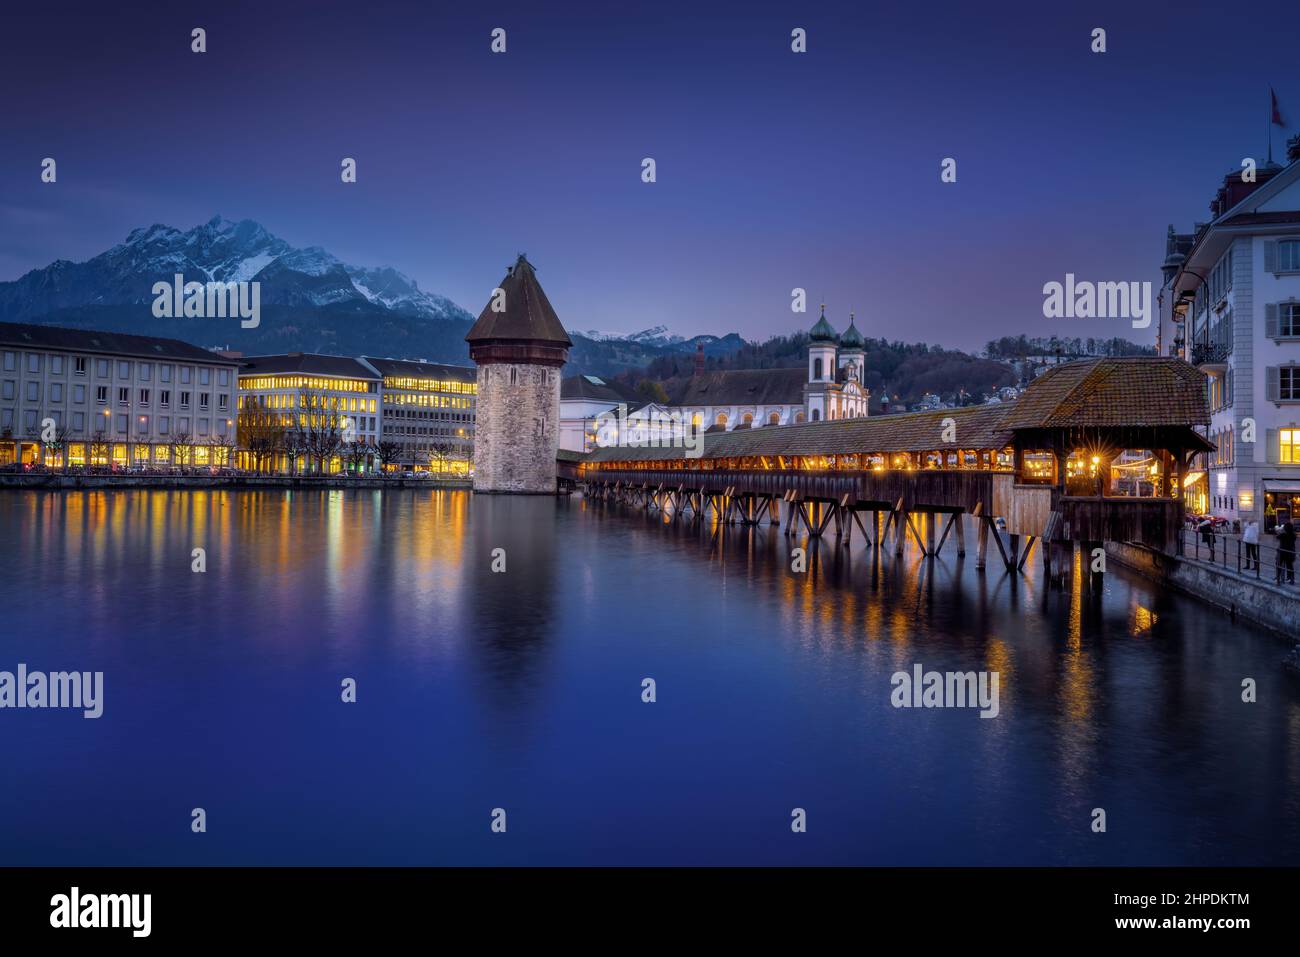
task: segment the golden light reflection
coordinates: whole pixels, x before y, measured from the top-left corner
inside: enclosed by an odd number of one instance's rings
[[[1150,610],[1138,604],[1133,610],[1132,622],[1130,628],[1131,634],[1135,637],[1149,637],[1152,629],[1158,620],[1158,616]]]

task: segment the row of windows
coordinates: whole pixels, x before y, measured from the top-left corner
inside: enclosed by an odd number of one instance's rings
[[[66,417],[60,409],[42,415],[36,410],[26,410],[18,421],[14,409],[2,409],[0,413],[0,434],[7,433],[11,434],[19,421],[25,433],[33,434],[37,432],[42,419],[47,416],[54,421],[56,429],[63,430],[65,421],[73,434],[90,432],[101,433],[111,430],[119,434],[127,434],[133,417],[125,414],[92,415],[87,420],[87,413],[77,411]],[[158,435],[170,434],[173,422],[170,416],[158,416],[155,421],[146,415],[134,417],[135,431],[139,434],[148,434],[154,424]],[[195,434],[202,436],[213,434],[225,436],[233,432],[233,420],[219,419],[214,422],[206,418],[194,420]],[[176,434],[188,434],[191,430],[191,417],[177,417],[175,421]],[[93,427],[87,430],[88,420]]]
[[[394,377],[387,377],[384,381],[384,389],[401,389],[419,392],[435,392],[477,394],[477,386],[475,382],[464,382],[449,380],[440,380]]]
[[[457,428],[450,426],[439,426],[429,427],[417,426],[393,426],[385,425],[383,431],[385,435],[407,435],[464,437],[465,432],[464,428]]]
[[[133,369],[139,382],[152,381],[155,363],[146,361],[114,360],[81,356],[66,357],[58,354],[26,353],[23,365],[28,374],[39,374],[47,367],[50,375],[64,375],[69,366],[74,376],[86,376],[93,360],[96,378],[110,379],[115,362],[118,379],[131,381]],[[196,378],[200,385],[211,385],[214,369],[204,366],[179,366],[157,363],[158,382],[170,383],[175,373],[181,384],[188,384]],[[19,368],[19,353],[6,350],[3,354],[3,372],[13,372]],[[226,368],[215,369],[218,386],[228,386],[231,381],[231,370]]]
[[[421,419],[436,419],[446,421],[471,422],[474,416],[466,413],[430,412],[411,410],[393,410],[385,413],[387,417],[394,419],[410,418]]]
[[[60,405],[65,400],[65,387],[63,383],[52,382],[47,384],[47,402]],[[27,380],[23,392],[25,402],[37,403],[41,401],[41,383],[33,380]],[[0,385],[0,399],[14,400],[18,393],[16,380],[4,380]],[[86,385],[74,383],[71,390],[72,404],[86,404]],[[155,394],[151,388],[139,388],[136,393],[138,406],[149,407]],[[117,405],[124,407],[131,405],[131,387],[122,386],[117,389]],[[95,386],[96,403],[102,406],[109,403],[109,385]],[[159,408],[170,408],[172,403],[172,390],[157,390]],[[198,407],[200,411],[208,411],[211,405],[211,393],[202,392],[198,394]],[[180,409],[190,409],[192,395],[191,391],[179,391],[178,396]],[[217,395],[217,410],[223,412],[229,409],[229,394],[222,393]]]
[[[260,392],[278,390],[300,390],[304,389],[327,392],[378,393],[378,383],[373,381],[329,378],[297,375],[243,376],[239,381],[239,390]]]
[[[316,393],[273,393],[262,395],[240,395],[237,400],[239,408],[282,409],[307,408],[357,412],[377,412],[376,399],[359,398],[355,396],[323,395]]]
[[[454,408],[467,409],[475,407],[473,399],[450,396],[397,394],[385,393],[383,400],[386,406],[413,406],[433,408]]]

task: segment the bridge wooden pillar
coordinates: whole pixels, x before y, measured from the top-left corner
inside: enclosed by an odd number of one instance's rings
[[[966,554],[964,524],[965,512],[959,512],[955,514],[954,519],[956,525],[957,541],[957,557],[964,558]]]
[[[980,517],[978,520],[976,570],[983,570],[986,566],[986,559],[990,524],[987,519]]]

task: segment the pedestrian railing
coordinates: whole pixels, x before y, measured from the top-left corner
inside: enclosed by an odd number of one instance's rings
[[[1238,537],[1213,533],[1208,538],[1199,530],[1182,528],[1178,540],[1178,555],[1218,565],[1228,570],[1263,581],[1295,586],[1295,552],[1284,553],[1279,550],[1274,535],[1261,532],[1261,542],[1253,549]]]

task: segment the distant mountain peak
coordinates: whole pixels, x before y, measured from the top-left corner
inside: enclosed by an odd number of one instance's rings
[[[468,313],[444,297],[422,291],[416,282],[390,266],[362,267],[346,264],[320,246],[293,247],[253,219],[230,220],[219,214],[185,232],[161,222],[132,229],[124,242],[80,264],[62,259],[11,282],[0,282],[0,320],[16,321],[39,320],[40,315],[82,306],[132,305],[152,301],[154,282],[171,280],[177,272],[194,281],[259,281],[262,285],[262,302],[303,308],[350,302],[368,303],[383,310],[437,320],[468,317]]]

